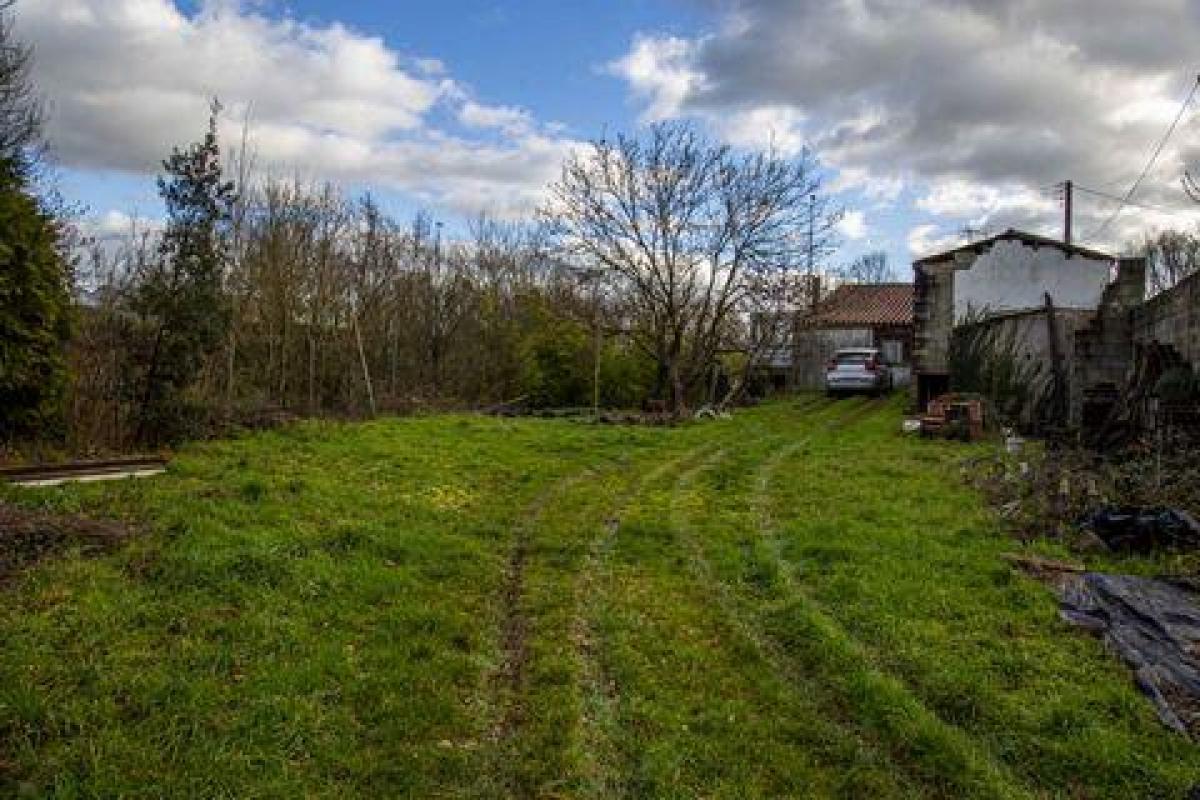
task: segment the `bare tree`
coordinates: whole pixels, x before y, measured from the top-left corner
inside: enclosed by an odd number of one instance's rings
[[[656,362],[672,411],[682,413],[724,344],[728,344],[751,292],[763,276],[797,263],[802,244],[797,235],[813,221],[811,202],[820,186],[810,153],[791,160],[772,152],[742,156],[706,140],[687,124],[664,123],[652,126],[644,140],[620,135],[615,142],[602,140],[568,159],[542,217],[554,232],[562,255],[606,270],[627,295],[634,339]],[[828,214],[819,224],[832,225]]]
[[[1169,289],[1190,275],[1200,270],[1200,238],[1197,234],[1184,231],[1167,230],[1146,237],[1143,241],[1133,247],[1137,251],[1146,257],[1149,289],[1152,295]]]
[[[41,159],[44,144],[42,134],[44,119],[44,106],[30,75],[32,64],[32,49],[17,38],[14,29],[14,19],[10,11],[15,3],[11,0],[0,0],[0,159],[11,164],[24,174],[34,170]]]
[[[1185,171],[1182,180],[1183,187],[1189,198],[1200,204],[1200,181],[1189,171]]]
[[[895,280],[895,274],[888,263],[887,254],[882,251],[873,251],[861,255],[852,262],[838,270],[838,276],[846,282],[860,284],[881,284]]]

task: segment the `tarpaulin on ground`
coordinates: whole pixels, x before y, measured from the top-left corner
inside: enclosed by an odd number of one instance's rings
[[[1118,551],[1147,552],[1162,548],[1183,549],[1200,549],[1200,522],[1184,510],[1167,508],[1108,507],[1092,512],[1081,520],[1083,526],[1094,533],[1111,549]]]
[[[1062,587],[1062,614],[1067,620],[1100,634],[1134,671],[1138,685],[1151,699],[1163,723],[1182,733],[1200,737],[1200,605],[1196,594],[1166,581],[1129,576],[1086,573]]]

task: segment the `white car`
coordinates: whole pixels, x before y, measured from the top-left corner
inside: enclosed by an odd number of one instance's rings
[[[839,349],[827,363],[825,381],[826,393],[831,396],[845,393],[860,392],[880,395],[892,390],[892,376],[889,368],[883,361],[881,353],[878,349],[870,348]]]

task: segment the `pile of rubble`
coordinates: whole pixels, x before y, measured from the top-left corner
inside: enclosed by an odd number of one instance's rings
[[[1109,548],[1103,534],[1123,525],[1122,519],[1154,536],[1172,536],[1165,530],[1151,530],[1151,517],[1168,526],[1170,514],[1180,513],[1190,518],[1200,517],[1200,450],[1186,445],[1156,447],[1139,441],[1117,452],[1101,453],[1080,448],[1050,447],[1035,443],[999,448],[992,454],[966,462],[963,475],[990,500],[1015,536],[1025,541],[1049,537],[1061,540],[1081,551]],[[1173,516],[1177,527],[1188,523],[1181,517]],[[1129,549],[1121,543],[1114,550]],[[1151,547],[1169,543],[1151,542]]]

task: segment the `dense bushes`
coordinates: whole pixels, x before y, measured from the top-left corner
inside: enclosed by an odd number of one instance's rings
[[[72,442],[75,450],[113,449],[197,435],[268,407],[303,414],[352,415],[435,406],[485,406],[521,398],[538,407],[591,406],[595,371],[595,319],[601,320],[600,401],[604,407],[637,407],[654,388],[654,365],[613,322],[621,317],[617,299],[582,283],[572,269],[553,258],[534,229],[479,220],[450,240],[424,215],[405,226],[386,216],[371,199],[349,200],[330,187],[268,181],[241,189],[228,223],[212,227],[221,236],[210,245],[220,258],[201,263],[181,262],[156,233],[131,234],[125,242],[95,248],[84,265],[93,289],[72,348]],[[219,282],[208,267],[205,263],[221,263]],[[158,341],[170,351],[153,352]]]
[[[598,382],[599,404],[606,408],[629,408],[639,406],[652,391],[655,368],[654,362],[625,338],[607,339],[601,336],[598,371],[595,330],[580,320],[558,317],[544,305],[537,305],[530,315],[529,328],[521,343],[521,393],[527,403],[535,407],[582,407],[592,405]]]

